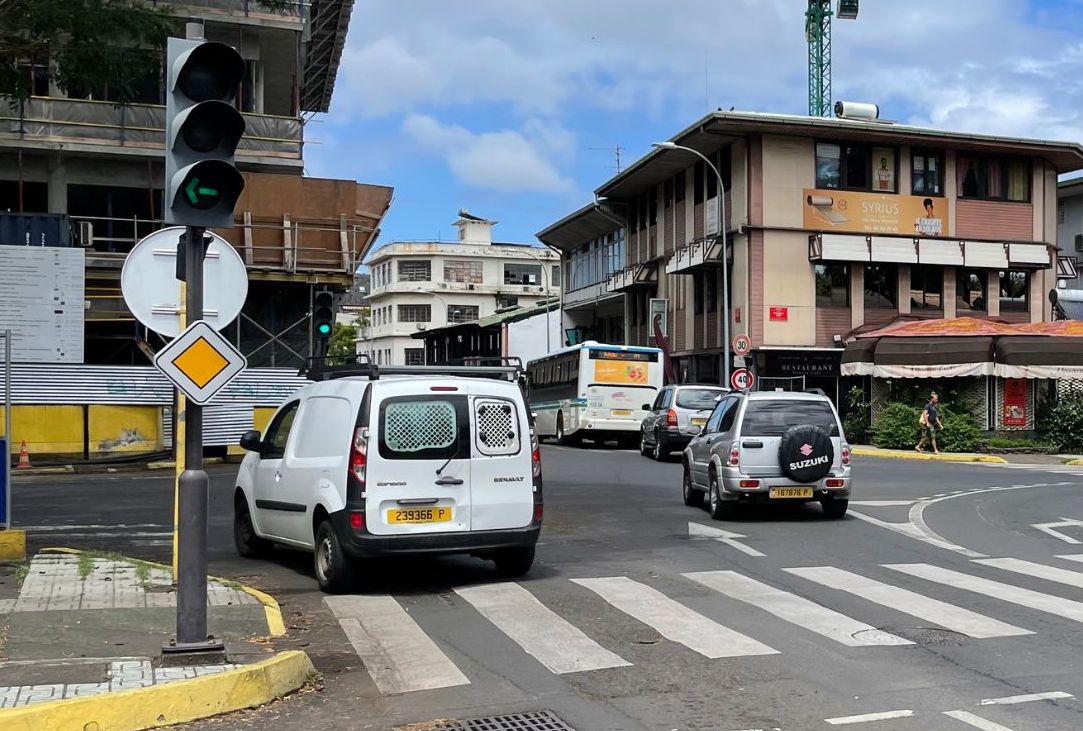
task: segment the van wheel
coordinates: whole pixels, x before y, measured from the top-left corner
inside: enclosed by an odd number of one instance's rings
[[[709,479],[709,509],[710,517],[714,520],[725,520],[733,518],[734,511],[734,507],[733,503],[722,500],[719,486],[717,476],[712,473]]]
[[[233,528],[235,545],[239,556],[246,558],[264,558],[273,550],[273,543],[258,536],[254,527],[247,501],[244,497],[239,497],[235,502]]]
[[[840,519],[844,517],[848,508],[848,499],[834,499],[823,500],[821,503],[825,518],[830,519]]]
[[[690,507],[702,507],[704,497],[702,493],[693,486],[690,470],[686,467],[683,474],[683,484],[682,484],[684,504]]]
[[[497,570],[503,577],[514,578],[522,577],[530,571],[535,557],[535,546],[523,548],[514,548],[502,549],[496,553],[494,559]]]
[[[326,520],[320,524],[316,534],[314,562],[315,574],[320,590],[327,593],[341,593],[349,589],[353,579],[352,572],[352,562],[343,552],[337,535],[330,520]]]

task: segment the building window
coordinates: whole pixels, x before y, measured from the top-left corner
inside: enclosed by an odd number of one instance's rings
[[[408,322],[427,323],[431,322],[431,305],[427,304],[422,305],[414,304],[411,305],[401,304],[398,307],[398,322]]]
[[[551,278],[550,285],[553,287],[560,288],[562,283],[561,270],[561,265],[551,265]]]
[[[536,285],[540,283],[542,272],[541,266],[537,264],[504,263],[504,284],[519,285]]]
[[[673,179],[668,179],[664,182],[663,189],[663,204],[666,209],[670,208],[673,202],[674,188]]]
[[[693,275],[693,286],[694,308],[695,314],[701,314],[704,310],[704,273],[698,272]]]
[[[986,294],[988,277],[984,270],[961,269],[957,271],[957,309],[961,315],[964,311],[983,312],[987,311],[987,301]]]
[[[406,348],[404,351],[404,365],[424,365],[424,348]]]
[[[1028,311],[1029,285],[1029,273],[1024,270],[1009,270],[999,272],[1000,290],[1000,305],[1001,311]]]
[[[447,306],[447,322],[458,324],[475,321],[479,319],[479,307],[471,305],[448,305]]]
[[[718,286],[719,272],[714,270],[708,270],[704,275],[706,302],[706,308],[707,312],[712,313],[717,312],[718,296]]]
[[[656,191],[652,190],[648,195],[648,203],[649,225],[654,227],[657,223],[658,201]]]
[[[910,269],[910,294],[912,310],[943,310],[943,270],[940,266],[924,265],[912,265]]]
[[[896,158],[895,151],[890,148],[872,148],[872,191],[886,193],[897,193],[896,172]]]
[[[816,307],[850,307],[850,280],[849,265],[844,263],[815,264]]]
[[[483,281],[483,269],[482,262],[478,261],[460,260],[444,260],[444,281],[449,282],[481,284]]]
[[[898,293],[898,267],[894,264],[870,264],[865,267],[864,292],[864,308],[869,309],[897,309]]]
[[[680,171],[674,178],[674,198],[675,202],[680,202],[685,199],[686,185],[686,176],[684,171]]]
[[[985,200],[1004,200],[1016,202],[1026,202],[1030,200],[1030,165],[1028,160],[964,156],[960,155],[957,162],[958,196],[962,198]]]
[[[519,299],[517,296],[498,296],[496,299],[496,308],[499,310],[517,307]]]
[[[940,154],[931,152],[915,152],[912,156],[912,194],[917,195],[943,195],[941,173],[942,167]]]
[[[705,167],[704,162],[700,161],[695,163],[693,175],[694,199],[694,204],[699,204],[703,202],[704,198],[704,185]]]
[[[431,280],[431,262],[427,261],[400,261],[398,264],[398,280],[406,282],[419,282]]]

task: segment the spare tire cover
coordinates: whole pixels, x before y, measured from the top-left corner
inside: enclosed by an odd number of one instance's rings
[[[779,451],[779,461],[783,473],[793,481],[805,483],[818,481],[828,474],[832,466],[834,458],[834,449],[830,435],[822,428],[811,425],[800,425],[788,429],[782,436]]]

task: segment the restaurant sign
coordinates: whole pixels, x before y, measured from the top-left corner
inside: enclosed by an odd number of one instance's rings
[[[764,366],[760,375],[770,377],[839,377],[842,349],[838,350],[809,350],[805,351],[795,350],[786,351],[772,350],[761,351],[765,357]]]
[[[877,234],[913,235],[920,237],[936,237],[948,235],[950,229],[946,202],[944,198],[858,192],[827,189],[803,189],[803,228],[825,231],[858,232]]]

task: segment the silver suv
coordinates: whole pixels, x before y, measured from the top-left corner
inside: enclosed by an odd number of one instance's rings
[[[850,446],[846,443],[839,415],[827,396],[810,393],[782,392],[729,393],[714,409],[701,435],[691,440],[683,455],[683,495],[686,506],[701,506],[706,492],[711,517],[716,520],[730,517],[736,503],[820,502],[826,518],[841,518],[846,514],[851,488]]]
[[[729,393],[728,389],[713,385],[667,385],[659,393],[652,405],[644,405],[644,409],[650,412],[641,424],[640,453],[662,461],[673,451],[683,450],[694,436],[699,434],[711,413],[723,396]]]

